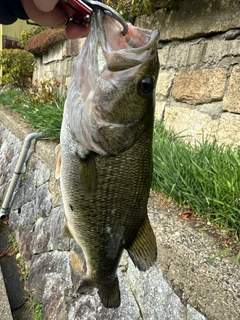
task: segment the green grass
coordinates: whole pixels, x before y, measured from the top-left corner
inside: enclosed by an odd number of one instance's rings
[[[62,117],[65,98],[64,96],[57,97],[49,101],[52,103],[48,103],[39,99],[39,102],[33,104],[31,97],[19,90],[12,90],[5,93],[0,93],[0,103],[18,112],[27,122],[31,127],[40,132],[43,133],[45,139],[54,140],[59,140],[59,136],[60,132]]]
[[[240,149],[206,141],[192,145],[183,141],[172,132],[165,129],[162,123],[155,123],[154,148],[154,170],[152,186],[154,191],[161,191],[182,206],[189,206],[199,215],[204,217],[209,221],[213,221],[222,229],[230,231],[237,236],[240,230]]]

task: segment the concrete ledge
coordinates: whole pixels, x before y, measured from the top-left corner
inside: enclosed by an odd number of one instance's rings
[[[2,273],[1,266],[0,267],[0,301],[1,299],[0,308],[0,319],[3,320],[9,320],[13,319],[12,316],[10,307],[7,294],[6,291],[4,280]]]

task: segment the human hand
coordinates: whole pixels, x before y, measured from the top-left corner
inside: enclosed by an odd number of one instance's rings
[[[21,0],[23,6],[25,11],[29,17],[31,19],[35,22],[43,26],[50,27],[61,27],[65,25],[68,21],[68,16],[63,10],[56,6],[58,0]],[[77,24],[71,21],[67,25],[65,31],[66,37],[69,39],[74,39],[82,37],[86,37],[89,32],[90,27],[86,27],[82,25]]]

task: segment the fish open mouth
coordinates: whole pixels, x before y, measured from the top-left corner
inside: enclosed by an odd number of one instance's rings
[[[149,57],[155,49],[155,45],[158,40],[159,36],[158,30],[147,30],[133,26],[131,23],[128,23],[128,31],[125,36],[122,33],[122,26],[120,22],[110,16],[106,15],[102,12],[96,12],[95,17],[96,28],[98,31],[98,35],[99,42],[105,55],[106,59],[108,63],[109,70],[112,70],[116,68],[116,64],[118,64],[118,69],[126,69],[122,67],[124,65],[123,61],[125,61],[126,68],[129,68],[129,62],[131,61],[132,66],[142,63],[149,59]]]
[[[128,32],[124,36],[121,31],[122,29],[122,25],[116,20],[110,17],[105,15],[102,20],[103,20],[103,25],[105,33],[106,39],[108,43],[112,50],[116,51],[120,50],[124,50],[132,48],[137,48],[145,46],[149,41],[150,39],[150,33],[143,32],[139,29],[133,27],[131,23],[128,23]]]

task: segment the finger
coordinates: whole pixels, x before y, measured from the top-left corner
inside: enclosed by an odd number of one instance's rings
[[[90,25],[87,27],[86,27],[82,25],[77,24],[72,21],[70,21],[67,26],[65,30],[65,34],[68,39],[75,39],[83,37],[86,37],[88,34],[90,29]]]
[[[45,12],[49,12],[49,11],[53,10],[56,5],[58,1],[59,0],[33,0],[36,6],[36,7]]]
[[[38,9],[33,1],[26,0],[22,0],[22,4],[28,16],[35,22],[43,26],[50,27],[58,27],[63,26],[67,23],[68,19],[67,15],[60,8],[56,7],[52,10],[48,12],[45,12]]]

